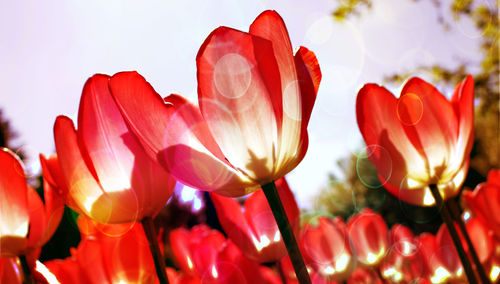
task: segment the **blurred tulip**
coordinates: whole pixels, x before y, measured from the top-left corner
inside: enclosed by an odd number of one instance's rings
[[[435,278],[434,283],[445,283],[449,281],[466,281],[466,276],[460,259],[448,230],[446,226],[443,223],[436,235],[436,245],[435,250],[434,257],[437,258],[435,261],[440,263],[439,267],[434,267],[435,269],[433,274]],[[462,238],[462,243],[466,252],[468,249],[464,240]],[[458,226],[455,224],[456,228]]]
[[[281,269],[282,269],[286,284],[300,284],[297,278],[292,264],[289,256],[284,256],[280,261]],[[310,276],[311,282],[313,284],[338,284],[342,282],[340,282],[330,279],[325,278],[315,270],[312,266],[308,266],[307,269]]]
[[[147,156],[134,134],[129,130],[110,93],[108,86],[109,76],[99,74],[89,78],[84,87],[81,99],[78,117],[78,130],[75,130],[72,120],[65,116],[59,116],[55,121],[54,132],[57,154],[65,184],[74,203],[76,210],[102,223],[119,223],[139,221],[146,217],[152,217],[165,205],[172,192],[176,181],[163,169]]]
[[[166,267],[169,284],[200,284],[201,280],[198,278],[180,271],[176,271],[175,269],[168,267],[167,268]]]
[[[287,254],[286,248],[282,240],[281,235],[270,207],[262,190],[253,193],[245,200],[244,208],[233,198],[225,197],[212,193],[211,198],[214,204],[220,222],[224,230],[228,236],[241,250],[248,258],[261,263],[277,261]],[[294,197],[284,177],[275,182],[279,195],[295,234],[298,236],[300,225],[300,212]]]
[[[462,272],[462,268],[457,255],[453,246],[447,245],[441,246],[443,245],[437,243],[436,236],[429,233],[423,233],[417,237],[417,241],[423,256],[423,261],[425,265],[425,272],[426,278],[430,280],[431,283],[447,283],[452,280],[456,280],[456,275],[452,274],[457,272],[456,268],[458,264]],[[443,256],[457,257],[452,261],[452,265],[450,267],[450,261],[442,260]],[[455,254],[449,255],[451,250]],[[455,271],[448,270],[450,269]]]
[[[436,185],[444,200],[457,195],[468,171],[469,157],[473,141],[473,91],[474,83],[472,77],[468,76],[464,81],[457,85],[450,101],[431,85],[418,78],[412,78],[404,86],[398,100],[386,89],[374,84],[367,84],[359,91],[356,104],[357,122],[367,146],[367,155],[377,169],[379,178],[388,191],[402,200],[416,205],[430,206],[435,204],[429,185]]]
[[[242,196],[254,191],[260,186],[280,178],[293,169],[304,157],[308,144],[307,127],[321,77],[319,66],[314,54],[302,46],[294,53],[282,18],[275,11],[265,11],[253,22],[248,33],[225,27],[219,27],[211,33],[200,48],[197,56],[199,108],[178,95],[171,95],[163,100],[141,76],[134,72],[125,72],[114,75],[110,82],[111,91],[130,128],[139,138],[147,152],[161,164],[180,181],[188,186],[207,191],[213,191],[225,196]]]
[[[386,256],[381,264],[380,269],[381,274],[384,279],[392,283],[420,283],[415,281],[423,281],[425,274],[425,269],[423,257],[420,247],[413,234],[408,227],[397,224],[392,227],[389,234],[389,238],[391,246]]]
[[[388,234],[388,228],[383,218],[378,214],[368,208],[364,208],[360,213],[356,214],[348,221],[347,226],[350,239],[351,239],[358,262],[363,266],[368,267],[377,266],[384,257],[389,247]]]
[[[179,266],[186,273],[200,278],[202,283],[216,283],[220,284],[225,283],[231,284],[238,283],[266,283],[266,277],[262,275],[260,266],[256,263],[246,258],[234,243],[227,239],[218,231],[211,229],[205,225],[198,225],[189,230],[182,228],[173,230],[170,235],[170,240],[173,252]]]
[[[339,216],[332,220],[322,216],[317,219],[318,225],[306,224],[301,232],[301,243],[304,251],[302,251],[307,263],[319,274],[325,279],[337,281],[347,279],[354,270],[356,266],[356,257],[354,251],[351,250],[351,245],[345,224]]]
[[[446,226],[442,225],[439,230],[436,236],[436,240],[437,244],[436,253],[441,261],[443,267],[449,272],[451,280],[458,279],[465,280],[465,276],[463,270],[458,254],[454,248],[452,239]],[[471,240],[479,259],[482,264],[486,264],[494,252],[494,240],[489,233],[487,228],[480,219],[473,216],[468,215],[465,221],[466,230],[470,236],[473,236]],[[460,233],[460,236],[462,244],[466,253],[469,253],[469,247]]]
[[[347,280],[347,284],[383,284],[384,282],[379,276],[376,270],[375,269],[358,267],[351,275]]]
[[[156,274],[152,256],[150,252],[148,242],[146,238],[141,223],[119,224],[110,225],[104,224],[100,224],[86,217],[78,217],[78,225],[82,235],[82,239],[77,248],[71,250],[72,256],[64,260],[47,261],[45,265],[57,278],[62,284],[67,283],[157,283]]]
[[[493,241],[493,245],[492,254],[490,258],[485,266],[488,276],[492,283],[498,283],[500,280],[500,241],[498,238],[494,238]]]
[[[16,155],[6,148],[0,148],[0,257],[10,257],[35,253],[38,254],[40,249],[51,237],[57,228],[62,217],[65,199],[65,192],[56,190],[49,185],[44,178],[44,195],[45,205],[36,191],[27,184],[22,163]],[[34,265],[34,261],[30,265]]]
[[[24,278],[22,272],[21,264],[18,257],[0,257],[0,283],[13,284],[19,284],[23,283]]]
[[[480,184],[472,191],[464,191],[463,196],[473,213],[479,218],[493,231],[497,238],[500,238],[500,170],[496,169],[490,171],[486,182]]]

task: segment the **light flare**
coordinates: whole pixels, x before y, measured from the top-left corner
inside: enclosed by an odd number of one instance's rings
[[[451,275],[446,269],[440,266],[435,270],[434,274],[430,279],[432,283],[441,283],[447,280]]]
[[[48,270],[46,266],[41,263],[41,262],[37,260],[35,266],[35,270],[41,274],[47,281],[50,284],[60,284],[55,275]]]
[[[494,265],[491,270],[490,275],[490,280],[493,281],[497,281],[499,277],[500,273],[500,267],[499,267],[495,265]]]

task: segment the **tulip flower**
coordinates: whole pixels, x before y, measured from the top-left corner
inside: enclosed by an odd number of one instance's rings
[[[347,280],[347,284],[383,284],[384,282],[379,276],[376,270],[370,269],[371,268],[366,268],[358,267]]]
[[[164,205],[172,193],[175,183],[174,179],[156,163],[148,157],[134,134],[130,132],[114,101],[111,96],[108,86],[109,76],[97,74],[90,78],[85,84],[80,104],[78,119],[78,131],[74,128],[72,120],[65,116],[60,116],[56,119],[54,130],[56,148],[62,174],[76,210],[102,223],[118,223],[131,222],[154,216]]]
[[[215,207],[220,222],[224,230],[228,236],[240,249],[248,258],[258,262],[273,262],[278,260],[285,256],[287,252],[277,225],[263,191],[259,190],[251,194],[246,200],[243,208],[235,199],[221,196],[213,193],[210,195]],[[291,224],[295,234],[298,235],[300,227],[300,221],[299,217],[300,213],[298,206],[285,178],[281,178],[276,183],[280,197],[284,205],[287,216]]]
[[[500,241],[498,238],[494,238],[493,241],[493,245],[492,254],[486,265],[488,273],[489,280],[493,283],[497,283],[500,279]]]
[[[113,224],[141,221],[148,239],[161,283],[166,283],[165,267],[160,255],[153,224],[152,219],[166,203],[173,191],[176,182],[164,169],[148,156],[136,137],[127,125],[109,91],[109,76],[97,74],[90,78],[85,84],[81,99],[78,116],[78,130],[75,130],[72,120],[65,116],[59,116],[56,120],[54,127],[54,133],[57,155],[65,185],[68,189],[71,201],[68,205],[76,206],[76,211],[80,212],[99,222]]]
[[[354,250],[359,263],[364,266],[367,267],[377,266],[384,257],[389,247],[388,240],[388,229],[384,220],[380,215],[375,213],[371,209],[365,208],[360,213],[356,214],[348,221],[347,226],[350,238],[354,246]]]
[[[490,234],[486,225],[477,217],[468,215],[465,222],[466,230],[470,236],[474,236],[471,240],[479,260],[481,264],[485,264],[489,260],[493,253],[494,245],[494,240]],[[448,229],[442,225],[437,234],[437,242],[442,246],[452,246],[452,241]],[[457,260],[460,264],[456,251],[453,250],[449,255],[443,257],[455,263]],[[470,248],[461,234],[460,238],[466,253],[469,253]]]
[[[146,81],[143,77],[133,71],[115,74],[110,81],[110,89],[130,128],[137,136],[149,155],[160,163],[179,181],[191,187],[231,197],[243,196],[263,187],[278,224],[280,231],[297,273],[306,272],[297,244],[274,186],[274,182],[296,167],[305,155],[308,144],[307,127],[321,78],[321,73],[315,55],[303,46],[293,53],[287,30],[281,17],[275,11],[264,11],[251,25],[248,33],[225,27],[219,27],[211,33],[202,45],[196,58],[197,68],[199,108],[179,95],[171,95],[163,100]],[[301,275],[306,282],[307,275]]]
[[[464,191],[463,196],[465,200],[475,215],[485,223],[483,224],[488,224],[488,228],[493,231],[497,238],[500,238],[500,170],[496,169],[490,171],[486,182],[480,184],[472,191]]]
[[[155,270],[153,259],[149,250],[149,245],[143,230],[139,223],[109,225],[105,224],[100,224],[86,217],[79,217],[77,222],[82,235],[82,240],[76,249],[71,250],[72,256],[64,260],[47,261],[45,265],[56,277],[61,284],[68,283],[156,283]],[[115,235],[111,232],[122,232]]]
[[[45,205],[36,191],[27,184],[22,163],[16,155],[7,148],[0,148],[0,257],[8,257],[13,258],[15,262],[19,261],[24,262],[23,267],[26,279],[31,279],[31,273],[35,265],[35,261],[40,253],[41,247],[51,238],[58,226],[63,214],[66,192],[57,190],[50,186],[44,176],[44,195]],[[20,255],[20,259],[14,258]]]
[[[22,271],[21,264],[17,257],[0,257],[0,283],[19,284],[23,283],[24,279],[23,274],[19,272]]]
[[[367,146],[367,155],[377,169],[379,178],[388,191],[402,200],[419,206],[430,206],[436,204],[429,186],[436,186],[444,200],[457,195],[467,173],[473,140],[473,79],[469,75],[464,81],[457,85],[451,99],[447,100],[437,89],[419,78],[412,78],[404,86],[398,99],[383,87],[373,84],[367,84],[359,91],[356,104],[357,122]]]
[[[181,269],[190,275],[199,277],[203,283],[265,283],[265,277],[261,275],[259,265],[245,257],[235,244],[228,240],[218,231],[211,229],[205,225],[198,225],[189,230],[182,228],[174,229],[170,234],[170,241],[173,253]]]
[[[425,266],[425,272],[426,278],[430,280],[431,283],[447,283],[452,280],[456,281],[459,280],[463,280],[463,270],[459,259],[453,246],[449,244],[443,245],[441,241],[439,245],[436,238],[437,237],[429,233],[424,233],[415,238],[420,248]],[[457,271],[462,274],[457,275]]]
[[[390,248],[380,267],[381,274],[384,278],[384,279],[393,283],[409,283],[418,279],[422,279],[425,274],[425,269],[423,261],[423,256],[420,250],[419,244],[415,239],[413,234],[408,227],[399,224],[392,227],[389,234]]]
[[[225,27],[219,27],[211,33],[201,47],[197,57],[199,108],[179,95],[171,95],[163,100],[141,76],[134,72],[118,73],[111,78],[110,85],[111,91],[131,130],[137,135],[147,152],[179,180],[188,186],[233,197],[246,195],[261,186],[282,177],[296,166],[303,158],[307,149],[308,142],[306,129],[315,99],[321,76],[318,63],[313,53],[302,46],[294,55],[286,28],[280,16],[275,11],[265,11],[253,22],[248,33]]]
[[[289,257],[285,255],[280,261],[280,265],[278,269],[281,269],[285,280],[280,283],[288,284],[300,284],[295,274],[293,266]],[[337,284],[341,283],[341,282],[330,279],[325,278],[317,271],[312,266],[308,266],[307,269],[309,272],[312,284]]]
[[[346,226],[340,217],[331,220],[326,217],[322,216],[317,219],[318,225],[306,224],[301,233],[301,242],[303,249],[303,253],[308,264],[319,274],[325,279],[338,281],[347,279],[349,275],[353,272],[356,266],[356,259],[355,252],[351,249],[351,245]]]

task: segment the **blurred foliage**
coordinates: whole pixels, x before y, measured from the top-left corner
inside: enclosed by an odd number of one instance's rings
[[[339,6],[334,10],[333,15],[336,20],[342,20],[349,16],[353,14],[359,16],[363,8],[371,8],[372,4],[371,0],[342,0]]]
[[[9,122],[3,113],[3,112],[0,108],[0,147],[4,147],[11,148],[8,146],[10,146],[9,142],[13,141],[11,140],[17,137],[17,135],[12,129]]]
[[[500,168],[500,112],[499,79],[500,75],[499,66],[499,34],[498,11],[500,0],[488,7],[488,3],[470,0],[454,0],[449,8],[456,22],[467,16],[474,24],[480,34],[480,51],[482,55],[479,72],[473,73],[475,85],[475,139],[471,157],[470,170],[464,185],[471,187],[484,180],[489,170],[493,168]],[[378,182],[376,170],[368,159],[354,154],[338,163],[344,174],[343,179],[330,174],[328,186],[321,190],[316,201],[318,211],[347,218],[364,207],[369,207],[381,213],[389,225],[396,223],[408,223],[415,233],[426,231],[435,231],[440,223],[437,211],[433,208],[426,208],[410,205],[400,201],[390,194],[386,193]],[[408,79],[411,73],[429,74],[433,78],[431,83],[452,88],[469,74],[466,62],[461,62],[455,70],[438,65],[422,66],[408,73],[386,76],[385,83],[399,86]],[[371,8],[372,0],[366,0],[341,1],[333,13],[334,18],[340,22],[351,16],[359,16],[362,9]],[[446,32],[453,26],[444,21],[441,15],[438,19]],[[436,8],[441,5],[439,1],[433,1]]]

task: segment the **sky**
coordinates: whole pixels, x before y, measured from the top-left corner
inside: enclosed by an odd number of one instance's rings
[[[342,0],[294,1],[265,0],[251,1],[193,1],[129,1],[107,0],[74,1],[34,0],[12,1],[1,0],[0,5],[0,107],[20,136],[14,143],[30,156],[26,164],[35,171],[39,170],[38,153],[49,155],[55,152],[52,128],[57,115],[64,114],[76,119],[82,88],[86,80],[95,73],[113,74],[120,71],[136,70],[144,76],[162,96],[179,93],[197,102],[195,57],[201,44],[212,30],[222,25],[246,31],[253,20],[264,10],[274,9],[282,16],[287,26],[293,47],[304,46],[315,52],[322,70],[323,77],[308,128],[310,142],[307,155],[299,166],[286,176],[301,208],[314,208],[314,198],[320,188],[326,186],[329,171],[341,176],[336,160],[362,150],[363,142],[355,120],[355,102],[357,91],[367,82],[382,84],[384,76],[405,72],[428,79],[427,75],[414,72],[416,66],[436,64],[454,67],[465,61],[471,72],[477,70],[480,59],[479,42],[481,35],[467,18],[454,22],[449,11],[449,0],[436,7],[430,1],[374,0],[372,9],[363,12],[361,17],[352,17],[343,23],[334,21],[331,13]],[[440,15],[452,25],[447,32],[438,21]],[[452,90],[444,89],[438,84],[443,93],[450,94]],[[399,88],[388,88],[395,93],[399,94]]]

